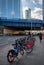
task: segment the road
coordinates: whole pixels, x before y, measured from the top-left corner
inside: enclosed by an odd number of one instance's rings
[[[38,37],[36,35],[35,39],[36,38],[35,44],[33,48],[33,51],[29,54],[24,54],[24,56],[17,61],[19,62],[15,62],[11,64],[9,63],[8,63],[7,59],[6,55],[7,57],[8,50],[12,48],[11,43],[13,43],[14,40],[18,38],[21,38],[19,37],[0,37],[0,58],[0,65],[44,65],[44,38],[40,44],[40,42]],[[6,44],[7,41],[8,44]],[[1,44],[3,44],[5,45],[1,45]],[[22,36],[21,35],[21,37],[22,37]],[[9,41],[8,42],[8,40],[9,40]],[[3,42],[4,42],[5,43],[3,43]]]

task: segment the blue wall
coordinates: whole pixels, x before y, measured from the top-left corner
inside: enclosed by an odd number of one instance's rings
[[[13,18],[14,17],[14,18],[20,18],[20,4],[21,3],[20,0],[0,0],[0,11],[1,11],[1,17]],[[15,13],[14,16],[11,14],[11,12],[14,12]],[[6,1],[8,2],[6,3]],[[12,2],[14,3],[12,4]],[[14,2],[13,1],[14,1]]]
[[[18,27],[22,27],[20,26],[25,27],[31,27],[31,23],[32,25],[32,27],[42,27],[44,23],[44,21],[42,20],[32,20],[22,19],[18,19],[12,20],[14,19],[7,19],[9,20],[5,19],[1,19],[3,20],[0,20],[0,26],[9,26]]]

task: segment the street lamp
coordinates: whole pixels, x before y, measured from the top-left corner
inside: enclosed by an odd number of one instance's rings
[[[12,18],[14,18],[15,14],[15,12],[13,10],[11,13]]]
[[[0,10],[0,18],[2,13]]]

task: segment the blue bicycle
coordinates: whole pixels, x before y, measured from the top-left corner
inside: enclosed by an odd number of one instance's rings
[[[22,44],[20,42],[16,42],[16,44],[12,44],[14,47],[14,49],[9,50],[8,54],[7,55],[7,59],[9,63],[10,61],[10,63],[14,61],[15,59],[15,57],[16,59],[19,53],[22,55],[24,54],[24,50]]]

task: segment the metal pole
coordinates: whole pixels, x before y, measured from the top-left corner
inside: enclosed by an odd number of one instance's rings
[[[12,9],[14,12],[14,0],[12,0]]]
[[[6,0],[6,16],[8,19],[8,0]]]
[[[32,21],[31,23],[31,32],[32,30]]]
[[[2,10],[1,12],[2,6],[2,0],[0,0],[0,16],[1,18]]]
[[[13,19],[15,14],[14,9],[14,0],[12,0],[12,17]]]
[[[31,38],[32,36],[32,21],[31,23]]]

